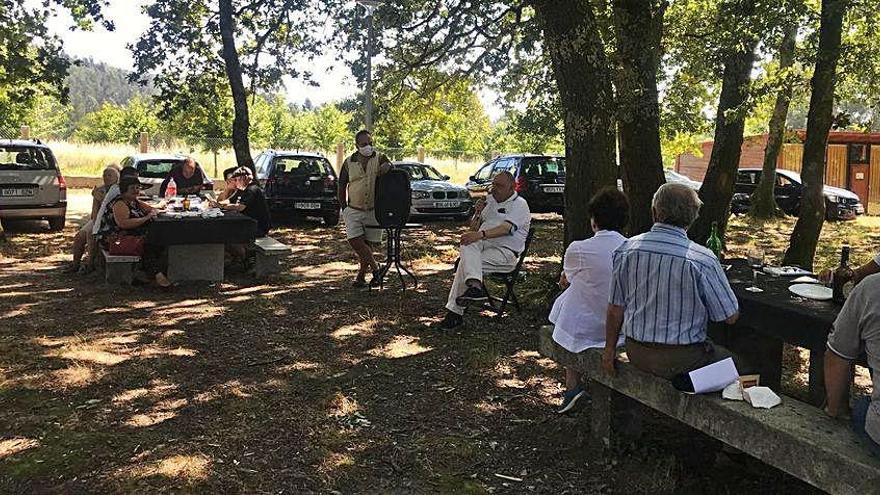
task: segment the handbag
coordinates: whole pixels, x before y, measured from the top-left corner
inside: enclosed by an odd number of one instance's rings
[[[144,248],[145,240],[144,236],[128,235],[118,235],[110,238],[108,244],[108,251],[110,255],[125,256],[136,256],[141,257],[144,253]]]

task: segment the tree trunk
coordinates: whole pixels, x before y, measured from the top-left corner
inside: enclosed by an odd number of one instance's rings
[[[615,75],[617,94],[617,121],[619,132],[619,152],[623,184],[631,206],[630,214],[629,235],[635,235],[649,230],[653,223],[651,205],[654,193],[665,182],[660,141],[660,115],[658,99],[657,76],[660,63],[663,16],[668,3],[664,0],[613,0],[613,13],[617,45],[617,64]]]
[[[815,252],[825,215],[825,204],[823,192],[825,169],[825,158],[828,135],[831,128],[837,63],[840,55],[842,24],[848,0],[822,0],[819,43],[815,69],[811,82],[811,96],[808,116],[801,175],[804,187],[801,199],[799,217],[790,238],[790,245],[786,252],[783,263],[812,269]]]
[[[615,152],[614,106],[610,72],[596,18],[590,0],[537,0],[533,2],[543,30],[545,47],[550,57],[563,111],[566,155],[565,229],[565,244],[592,236],[587,206],[594,193],[604,186],[616,187],[617,175]]]
[[[761,177],[755,191],[751,197],[750,215],[755,218],[770,219],[780,214],[775,199],[775,174],[777,161],[783,142],[785,126],[793,90],[793,82],[788,72],[793,64],[796,46],[797,24],[793,24],[786,29],[779,52],[779,68],[783,80],[776,99],[773,113],[770,119],[768,137],[763,164]]]
[[[232,139],[237,165],[247,167],[255,171],[254,165],[250,150],[249,139],[249,118],[247,96],[243,80],[241,66],[235,42],[233,10],[232,0],[219,0],[219,24],[222,42],[222,56],[233,99],[234,111],[234,117],[232,127]]]
[[[745,122],[747,111],[745,107],[749,93],[751,73],[753,65],[757,38],[752,36],[739,42],[725,58],[721,93],[716,117],[714,143],[705,177],[699,195],[704,203],[697,219],[689,231],[689,238],[703,245],[710,235],[712,222],[718,222],[719,234],[723,238],[728,219],[741,152]],[[741,11],[743,16],[753,16],[754,7],[752,2],[746,2]]]

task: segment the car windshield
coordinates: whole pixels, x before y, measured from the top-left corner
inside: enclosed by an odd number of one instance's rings
[[[539,177],[543,178],[554,177],[565,177],[565,172],[564,159],[557,157],[527,157],[522,160],[522,173],[527,177]]]
[[[275,165],[274,174],[277,175],[285,174],[305,176],[320,175],[332,175],[329,171],[329,163],[326,159],[313,157],[304,157],[282,156],[275,159]]]
[[[53,170],[56,168],[54,158],[49,150],[41,147],[25,146],[4,146],[0,145],[0,170]]]
[[[173,168],[183,163],[183,159],[153,159],[149,160],[137,161],[136,167],[140,177],[147,178],[164,179]]]
[[[405,165],[398,167],[406,171],[412,181],[422,180],[439,180],[437,181],[445,180],[444,176],[438,172],[435,168],[427,165]]]
[[[683,175],[671,170],[666,170],[665,172],[667,181],[672,181],[689,182],[690,180],[689,178]]]

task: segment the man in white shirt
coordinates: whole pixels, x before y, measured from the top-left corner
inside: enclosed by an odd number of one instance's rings
[[[488,294],[483,284],[483,272],[506,272],[514,269],[520,255],[525,248],[525,242],[529,231],[531,216],[527,202],[516,193],[514,177],[508,172],[500,172],[493,180],[491,191],[486,200],[478,204],[469,231],[462,235],[461,240],[459,262],[446,306],[447,313],[441,324],[441,328],[448,329],[454,328],[463,324],[463,315],[467,305],[488,300]]]

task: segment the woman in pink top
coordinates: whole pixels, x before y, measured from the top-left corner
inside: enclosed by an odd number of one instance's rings
[[[577,353],[589,348],[605,348],[605,318],[608,305],[612,266],[612,254],[627,239],[621,234],[628,222],[629,205],[626,196],[615,188],[604,188],[593,197],[588,207],[592,228],[595,235],[589,239],[572,242],[566,250],[560,284],[565,290],[554,303],[549,319],[554,325],[553,339],[560,345],[571,352]],[[585,393],[579,375],[574,369],[566,368],[566,391],[563,396],[560,413],[568,412]]]

